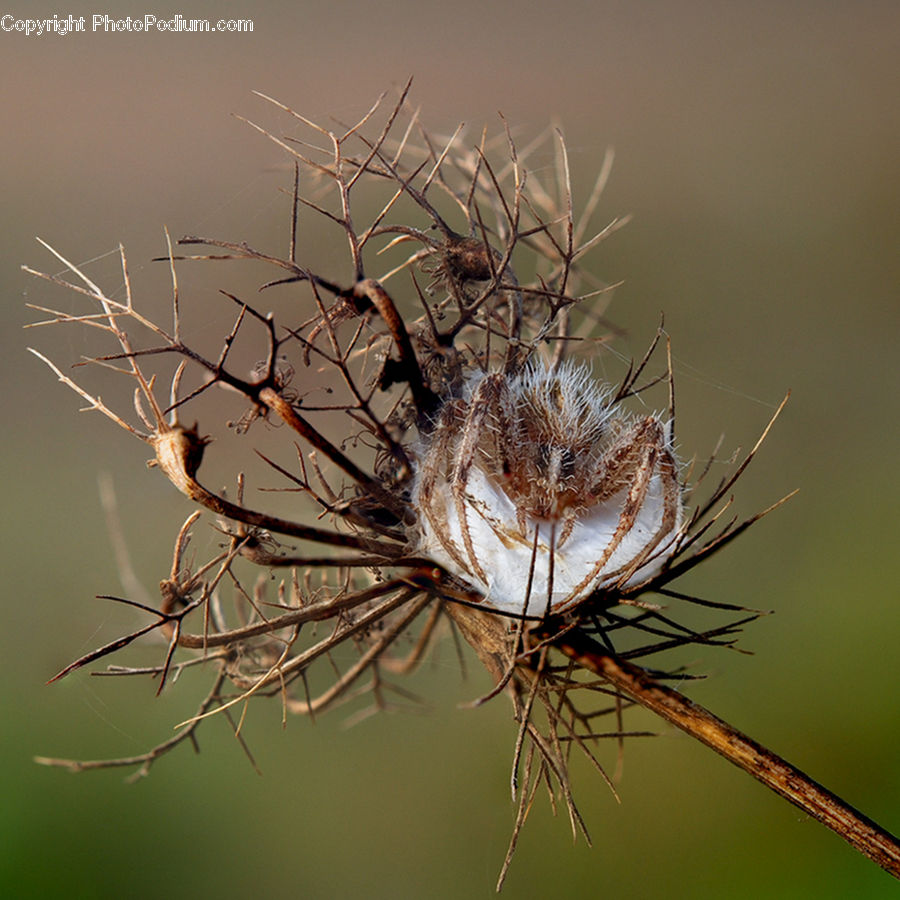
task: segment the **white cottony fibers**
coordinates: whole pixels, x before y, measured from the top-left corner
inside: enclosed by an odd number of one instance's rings
[[[607,390],[595,385],[586,367],[566,365],[555,371],[535,365],[517,376],[481,375],[471,380],[462,399],[448,402],[417,466],[413,500],[420,516],[418,550],[484,595],[487,605],[504,612],[537,616],[570,608],[598,589],[636,585],[657,573],[674,550],[682,519],[681,491],[666,426],[657,418],[634,419],[616,409]]]
[[[506,612],[539,616],[548,611],[551,550],[559,523],[529,519],[524,533],[518,525],[515,507],[506,495],[491,484],[480,469],[474,469],[466,487],[467,526],[483,578],[474,574],[474,560],[463,566],[446,550],[447,538],[460,548],[464,546],[461,523],[448,487],[442,484],[440,502],[447,522],[447,533],[439,538],[426,523],[419,550],[470,585],[482,591],[489,605]],[[579,601],[598,588],[615,583],[625,567],[638,556],[660,528],[663,504],[659,476],[655,476],[636,520],[604,566],[584,584],[618,527],[626,491],[615,495],[610,502],[599,505],[576,518],[569,538],[552,552],[553,572],[549,609],[555,612]],[[619,586],[637,584],[657,573],[670,552],[671,534],[668,542],[659,545],[649,559]],[[530,570],[532,571],[530,593],[526,600]],[[538,545],[534,548],[534,534],[538,530]]]

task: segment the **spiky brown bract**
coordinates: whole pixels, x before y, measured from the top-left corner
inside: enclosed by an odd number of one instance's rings
[[[109,352],[89,362],[132,380],[134,415],[113,409],[40,354],[51,369],[89,405],[150,446],[157,468],[196,505],[214,514],[225,543],[205,562],[191,561],[186,551],[200,513],[193,512],[175,537],[172,568],[161,582],[159,608],[117,597],[149,614],[149,624],[76,660],[56,677],[120,650],[146,634],[157,633],[165,648],[157,665],[108,668],[106,675],[150,675],[162,685],[189,666],[211,670],[212,684],[191,720],[171,739],[136,758],[91,762],[45,759],[40,762],[76,769],[129,765],[144,775],[159,757],[193,736],[206,717],[245,711],[251,697],[277,697],[286,712],[312,715],[362,693],[383,708],[394,678],[413,669],[432,643],[450,627],[467,639],[494,678],[494,691],[510,696],[519,728],[511,784],[519,808],[509,856],[540,784],[560,793],[574,830],[584,830],[569,783],[568,759],[574,749],[586,755],[606,778],[592,747],[603,737],[619,745],[632,736],[621,724],[622,709],[641,694],[595,662],[603,657],[639,659],[692,643],[733,646],[739,627],[757,614],[710,602],[738,619],[698,633],[637,596],[651,589],[687,602],[664,585],[723,546],[753,522],[719,524],[732,486],[757,449],[701,501],[693,489],[702,478],[679,472],[671,452],[673,410],[671,364],[652,377],[645,375],[662,333],[608,396],[611,409],[659,383],[669,383],[670,408],[664,419],[647,418],[646,439],[604,458],[611,483],[602,482],[595,464],[587,500],[566,481],[597,436],[615,448],[616,432],[600,434],[613,418],[581,401],[608,395],[586,381],[565,400],[533,372],[573,373],[567,354],[589,360],[596,351],[608,287],[582,268],[586,255],[623,222],[588,230],[611,165],[608,155],[584,205],[574,203],[564,142],[557,131],[519,148],[504,122],[498,138],[435,137],[407,104],[408,84],[394,103],[381,99],[354,125],[327,130],[266,96],[288,118],[292,133],[286,138],[249,124],[288,152],[295,163],[287,256],[259,250],[243,242],[187,236],[178,244],[205,248],[197,255],[178,255],[168,246],[173,288],[172,321],[163,325],[147,316],[134,298],[124,250],[121,289],[106,292],[81,268],[51,249],[70,276],[30,273],[75,292],[87,302],[81,314],[35,306],[50,317],[38,324],[68,323],[96,329],[110,341]],[[527,448],[526,461],[504,492],[521,500],[521,514],[575,528],[567,512],[624,491],[616,541],[623,541],[659,478],[668,484],[669,512],[652,539],[673,536],[658,567],[643,570],[647,557],[635,554],[629,573],[611,585],[592,582],[562,614],[529,617],[492,611],[477,583],[428,555],[415,482],[429,448],[445,438],[470,398],[474,379],[526,386],[506,411]],[[201,399],[218,386],[237,399],[235,431],[246,435],[260,420],[284,425],[285,455],[261,458],[324,522],[302,510],[292,518],[245,499],[245,459],[234,459],[231,497],[203,482],[204,466],[227,424],[203,417]],[[221,294],[236,310],[214,357],[184,334],[176,267],[189,260],[253,261],[273,268],[263,288],[290,297],[292,314],[273,316],[229,292]],[[341,276],[326,277],[298,253],[300,223],[307,215],[332,232],[348,251]],[[462,467],[484,450],[451,455],[457,509],[468,503]],[[232,349],[238,340],[260,346],[251,375]],[[532,485],[551,474],[561,486],[549,507]],[[359,657],[337,670],[331,651],[343,644],[355,646]],[[258,572],[281,572],[274,598]],[[312,374],[327,379],[327,402],[311,386]],[[463,534],[455,552],[479,558]],[[683,491],[692,513],[682,525],[679,517]],[[482,414],[469,408],[461,420],[471,425]],[[180,424],[189,407],[195,426]]]

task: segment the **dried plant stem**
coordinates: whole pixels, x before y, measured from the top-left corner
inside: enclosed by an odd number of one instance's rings
[[[187,740],[191,741],[199,753],[199,748],[195,733],[204,713],[216,704],[221,703],[220,691],[227,677],[225,665],[219,667],[216,677],[210,690],[200,705],[196,715],[186,723],[172,737],[143,754],[112,760],[76,760],[35,756],[34,761],[38,764],[53,767],[64,768],[74,773],[103,768],[141,766],[128,780],[135,781],[147,775],[152,765],[157,759]]]
[[[578,630],[571,630],[554,642],[557,648],[576,663],[604,678],[619,691],[700,741],[832,830],[856,849],[895,877],[900,879],[900,841],[895,837],[789,763],[678,692],[655,681],[646,671],[610,654]]]

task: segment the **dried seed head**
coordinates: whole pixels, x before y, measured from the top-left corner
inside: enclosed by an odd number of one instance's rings
[[[567,363],[556,369],[534,364],[517,375],[479,374],[470,379],[462,397],[445,404],[433,434],[419,456],[413,498],[419,517],[419,549],[466,583],[483,593],[490,606],[508,613],[536,615],[566,610],[600,589],[625,588],[655,575],[674,551],[682,520],[681,490],[667,426],[657,417],[636,418],[617,408],[608,389],[596,384],[586,366]]]
[[[159,606],[112,597],[153,614],[156,620],[77,659],[55,678],[99,660],[158,630],[169,646],[158,667],[109,669],[109,674],[154,673],[160,690],[170,675],[198,662],[215,675],[204,701],[176,735],[140,756],[105,762],[41,761],[74,769],[136,764],[140,777],[165,753],[194,736],[201,722],[253,697],[278,695],[287,711],[310,715],[366,692],[380,711],[391,674],[412,670],[448,615],[496,680],[485,700],[507,688],[520,728],[512,769],[520,807],[504,873],[538,785],[558,786],[574,828],[580,825],[568,773],[569,748],[585,748],[598,737],[593,693],[583,706],[577,693],[596,691],[658,711],[662,688],[649,674],[616,658],[608,632],[627,623],[609,607],[699,539],[757,447],[696,511],[691,539],[682,541],[682,494],[668,426],[657,417],[627,415],[615,399],[632,389],[662,333],[614,397],[578,365],[522,367],[526,358],[571,345],[572,310],[580,306],[586,322],[600,317],[604,293],[583,263],[586,253],[623,222],[616,219],[589,238],[589,223],[609,171],[609,155],[577,220],[565,144],[557,129],[550,131],[556,165],[546,166],[540,140],[519,153],[507,126],[498,144],[485,134],[478,148],[463,148],[459,130],[444,143],[430,135],[405,100],[409,84],[379,124],[379,102],[341,136],[273,102],[315,133],[294,146],[259,128],[296,158],[287,258],[237,242],[186,236],[179,244],[201,246],[200,255],[176,256],[167,235],[174,327],[159,325],[136,307],[124,251],[120,248],[124,295],[108,296],[84,271],[47,246],[69,275],[27,271],[89,299],[87,310],[49,310],[49,323],[100,327],[113,346],[91,362],[132,376],[140,429],[37,353],[88,405],[155,449],[155,464],[182,493],[217,517],[226,542],[197,564],[185,554],[198,511],[178,531],[169,575],[161,581]],[[177,357],[168,408],[180,413],[216,384],[251,404],[237,431],[264,417],[292,432],[287,459],[258,456],[343,527],[307,525],[305,504],[291,520],[244,503],[243,464],[234,457],[235,500],[209,490],[197,479],[208,438],[167,418],[156,392]],[[276,318],[223,291],[240,309],[214,357],[181,330],[184,300],[175,272],[175,260],[253,260],[276,268],[265,289],[291,284],[288,305]],[[301,208],[343,228],[350,253],[339,282],[323,276],[296,241]],[[649,610],[627,622],[631,632],[652,635],[643,654],[695,642],[729,645],[743,621],[698,633]],[[371,270],[374,240],[420,244],[407,260],[376,279]],[[661,575],[655,587],[717,551],[755,520],[726,528]],[[432,280],[406,298],[385,281],[417,262]],[[309,383],[313,360],[336,388],[329,403],[304,402]],[[249,347],[258,326],[266,338],[261,363],[248,375],[231,346]],[[511,628],[499,613],[536,616],[573,609],[567,620]],[[356,201],[365,182],[392,198],[370,219]],[[460,605],[452,576],[466,584],[484,606]],[[332,673],[316,697],[308,693],[321,663]],[[667,702],[694,713],[687,701],[668,690]],[[440,579],[421,557],[428,557],[451,573]],[[414,223],[389,221],[408,204]],[[304,155],[331,144],[331,160]],[[316,194],[303,198],[299,185],[313,179]],[[248,582],[249,567],[262,567],[269,575]],[[408,656],[400,638],[419,631]],[[181,392],[182,376],[189,368],[194,389]],[[684,729],[686,716],[667,708],[669,718]],[[321,555],[303,549],[308,542],[330,548]],[[264,593],[274,577],[279,581],[276,599]],[[694,728],[708,744],[709,721]],[[352,642],[360,654],[331,652]],[[234,586],[234,610],[226,602],[228,582]],[[414,429],[420,434],[418,447],[406,445]],[[400,313],[423,308],[417,320]],[[293,302],[306,295],[306,313]],[[445,208],[461,232],[443,219]]]

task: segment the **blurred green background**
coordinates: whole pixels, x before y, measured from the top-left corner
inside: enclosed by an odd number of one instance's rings
[[[629,334],[617,348],[639,355],[664,310],[677,364],[680,453],[703,455],[723,433],[725,451],[750,445],[788,387],[794,391],[788,409],[738,489],[740,509],[749,513],[800,487],[798,496],[684,584],[707,598],[777,610],[751,627],[742,642],[755,656],[693,648],[682,661],[710,674],[690,695],[783,755],[891,830],[900,833],[900,618],[897,552],[897,361],[900,207],[900,7],[896,2],[720,3],[561,0],[543,7],[508,2],[220,4],[200,0],[181,9],[110,3],[110,14],[253,17],[252,35],[100,34],[32,37],[0,32],[4,238],[2,355],[4,620],[0,830],[0,882],[15,897],[109,898],[127,896],[490,897],[514,819],[506,785],[515,729],[503,699],[473,712],[456,708],[488,686],[474,662],[462,681],[450,645],[408,685],[432,703],[430,715],[384,715],[347,730],[344,712],[280,728],[278,704],[256,704],[244,728],[263,774],[250,768],[223,722],[209,723],[197,757],[186,746],[157,764],[148,780],[126,786],[120,771],[74,775],[33,765],[34,754],[87,758],[138,753],[161,739],[193,706],[200,687],[190,681],[154,700],[151,685],[104,681],[81,672],[49,688],[42,683],[71,658],[134,625],[135,615],[92,598],[120,590],[98,498],[97,473],[113,474],[138,574],[151,591],[168,568],[171,536],[189,508],[142,464],[148,452],[98,417],[75,413],[79,402],[23,349],[28,342],[68,360],[85,351],[77,332],[23,332],[26,302],[58,300],[62,294],[18,271],[21,263],[58,270],[33,237],[38,234],[81,263],[126,244],[138,289],[165,292],[165,277],[148,260],[164,251],[162,231],[281,240],[286,172],[279,150],[229,115],[268,116],[253,89],[278,97],[314,119],[356,116],[383,90],[415,76],[413,98],[434,130],[495,122],[498,109],[527,136],[558,119],[566,130],[576,182],[585,191],[608,145],[617,159],[599,217],[634,213],[634,221],[593,255],[598,274],[623,284],[609,314]],[[889,897],[897,884],[822,828],[695,743],[636,712],[629,726],[661,729],[664,736],[629,746],[619,806],[588,769],[576,772],[576,790],[595,845],[589,850],[540,799],[523,834],[504,897],[623,895],[638,898]],[[4,9],[17,17],[98,11],[13,2]]]

